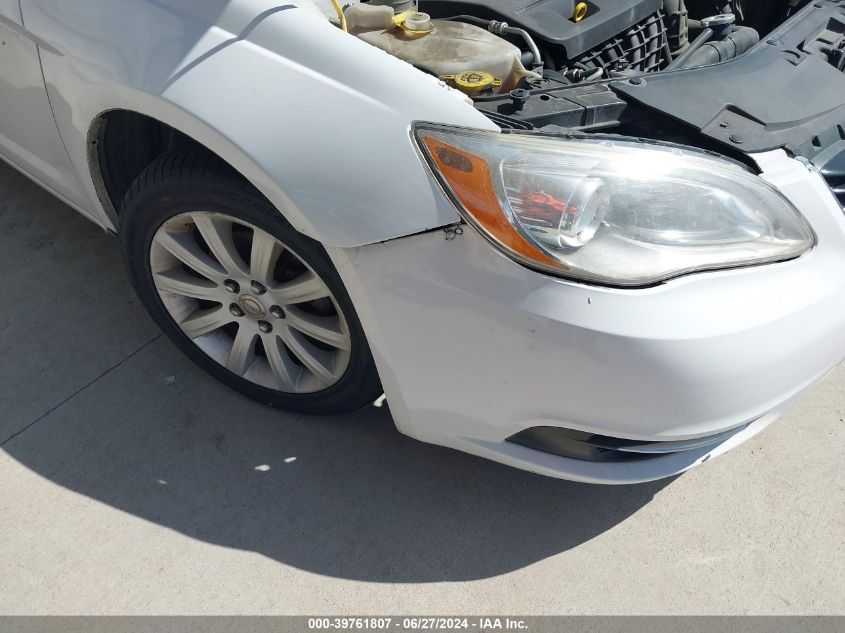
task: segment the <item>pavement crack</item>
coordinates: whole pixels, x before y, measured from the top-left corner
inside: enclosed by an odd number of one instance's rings
[[[51,408],[0,443],[0,448],[4,447],[10,442],[17,437],[51,414],[104,377],[134,357],[148,347],[160,339],[164,335],[160,333],[142,345],[118,362],[106,369],[94,378]]]

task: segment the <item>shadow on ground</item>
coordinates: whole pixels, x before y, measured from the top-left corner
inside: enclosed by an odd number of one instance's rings
[[[214,383],[159,338],[137,303],[124,312],[132,297],[113,244],[100,230],[0,166],[0,271],[38,269],[42,292],[24,294],[21,304],[0,321],[1,379],[12,375],[34,395],[28,398],[0,397],[4,452],[55,483],[136,516],[203,541],[256,552],[288,565],[330,576],[381,582],[459,581],[500,575],[573,548],[620,523],[648,503],[666,482],[629,487],[595,487],[548,479],[406,438],[395,430],[387,410],[373,407],[345,417],[309,418],[263,408]],[[62,332],[52,335],[48,369],[45,350],[31,347],[16,329],[23,318],[38,323],[56,311],[49,298],[61,295]],[[9,259],[26,243],[29,263]],[[114,349],[140,333],[145,335],[127,348]],[[92,306],[107,313],[100,321],[91,314]],[[87,292],[62,291],[82,284]],[[31,424],[26,431],[9,440],[13,433]],[[94,541],[79,547],[96,548]],[[87,262],[81,271],[78,258]]]

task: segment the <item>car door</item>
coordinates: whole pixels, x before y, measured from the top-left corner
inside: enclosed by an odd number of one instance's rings
[[[80,189],[73,175],[71,164],[57,129],[44,83],[36,40],[25,30],[19,0],[0,0],[0,157],[76,207],[81,200]]]

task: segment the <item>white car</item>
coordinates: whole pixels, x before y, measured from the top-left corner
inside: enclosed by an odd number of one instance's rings
[[[385,395],[398,429],[410,436],[551,476],[589,482],[632,483],[674,475],[712,458],[758,433],[845,356],[845,20],[845,4],[835,0],[589,0],[374,0],[342,6],[335,0],[0,0],[0,156],[119,239],[131,280],[148,311],[183,352],[215,378],[251,398],[282,409],[325,414],[356,410]]]

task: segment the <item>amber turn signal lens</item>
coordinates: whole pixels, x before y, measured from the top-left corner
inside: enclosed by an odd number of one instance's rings
[[[484,159],[423,134],[421,139],[434,163],[451,191],[474,221],[478,223],[485,232],[504,247],[528,260],[558,269],[565,269],[561,262],[547,255],[524,238],[514,227],[506,216],[496,194],[487,163]]]

